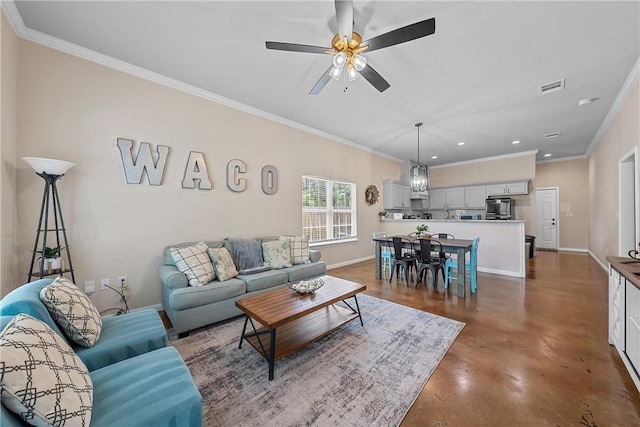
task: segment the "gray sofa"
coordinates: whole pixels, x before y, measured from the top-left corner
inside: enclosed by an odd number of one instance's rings
[[[274,269],[253,274],[241,274],[233,278],[221,282],[216,279],[206,285],[195,287],[189,286],[187,278],[175,265],[170,252],[171,248],[181,248],[193,245],[198,242],[186,242],[166,246],[163,250],[164,265],[159,268],[159,274],[162,285],[162,302],[163,308],[179,337],[187,336],[191,330],[234,317],[243,314],[235,305],[235,301],[250,294],[262,292],[284,286],[290,283],[326,274],[326,263],[320,260],[321,256],[319,251],[309,250],[310,263],[294,265],[288,268]],[[211,248],[229,247],[229,243],[226,239],[219,241],[204,241]],[[257,237],[259,242],[277,240],[277,236]]]

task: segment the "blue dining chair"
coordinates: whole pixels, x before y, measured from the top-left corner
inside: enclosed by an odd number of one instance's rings
[[[382,270],[391,272],[391,261],[393,257],[393,253],[390,249],[390,247],[386,245],[381,247],[381,262]],[[386,239],[386,232],[373,232],[373,239]],[[382,242],[381,245],[385,245]]]
[[[469,262],[465,262],[465,275],[467,270],[469,270],[470,280],[470,289],[471,293],[475,293],[477,289],[477,250],[479,242],[479,237],[473,240],[471,249]],[[453,279],[457,279],[457,275],[454,275],[453,271],[457,269],[457,260],[451,259],[447,259],[445,266],[445,282],[444,286],[446,290]]]

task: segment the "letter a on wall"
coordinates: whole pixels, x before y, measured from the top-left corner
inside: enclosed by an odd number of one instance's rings
[[[198,188],[204,190],[212,190],[212,185],[209,179],[206,165],[203,153],[197,152],[190,152],[184,176],[181,187],[193,189],[196,185],[196,181],[198,181]]]
[[[150,144],[145,142],[141,142],[136,155],[135,162],[132,156],[132,151],[133,141],[128,139],[118,138],[117,144],[121,154],[123,169],[125,174],[126,182],[130,184],[140,184],[142,180],[142,172],[146,171],[147,178],[149,185],[162,185],[162,180],[165,166],[169,150],[169,146],[157,145],[156,152],[157,161],[154,162]]]

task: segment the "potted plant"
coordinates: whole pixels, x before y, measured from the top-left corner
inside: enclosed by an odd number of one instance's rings
[[[45,247],[43,254],[44,262],[45,269],[49,270],[52,269],[61,269],[60,247]]]
[[[386,211],[383,210],[378,213],[378,215],[380,220],[384,219],[385,217],[386,219]]]
[[[416,229],[419,235],[427,237],[430,237],[429,233],[428,235],[429,227],[427,224],[421,224],[416,226]]]

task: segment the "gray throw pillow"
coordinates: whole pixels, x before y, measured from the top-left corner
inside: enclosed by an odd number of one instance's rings
[[[262,250],[260,242],[255,238],[226,238],[225,241],[238,271],[251,269],[263,266]]]

